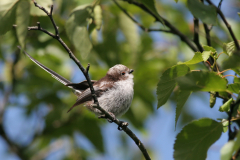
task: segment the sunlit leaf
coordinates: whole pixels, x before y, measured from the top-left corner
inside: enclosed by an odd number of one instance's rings
[[[26,36],[27,36],[27,32],[28,32],[27,28],[29,24],[30,14],[30,4],[28,0],[21,0],[18,4],[16,14],[16,22],[17,26],[16,28],[18,40],[22,48],[24,48]]]
[[[176,140],[174,146],[174,159],[177,160],[189,159],[190,160],[205,160],[207,155],[207,151],[210,146],[216,141],[219,139],[222,133],[222,124],[211,119],[207,118],[203,118],[198,120],[193,121],[184,127],[181,132],[177,135]]]
[[[213,108],[216,102],[216,92],[210,92],[210,100],[209,98],[210,107]]]
[[[210,51],[214,53],[215,51],[216,53],[216,49],[213,48],[213,47],[205,45],[203,45],[203,49],[206,51]]]
[[[92,43],[91,43],[87,29],[87,21],[91,16],[92,10],[92,6],[90,5],[82,5],[84,6],[80,6],[74,9],[69,19],[67,20],[66,25],[66,31],[69,38],[75,47],[80,53],[83,58],[87,58],[86,57],[91,50],[92,48]]]
[[[177,122],[180,115],[182,111],[182,109],[184,105],[188,99],[191,94],[191,92],[189,91],[181,91],[181,89],[177,95],[177,105],[176,110],[175,123],[175,127],[176,129]]]
[[[31,15],[34,16],[47,16],[47,14],[40,9],[34,5],[33,1],[31,1],[30,12]],[[50,11],[50,7],[53,3],[53,1],[51,0],[38,0],[37,3],[41,6],[45,8],[49,13]]]
[[[220,112],[229,112],[230,110],[231,102],[232,104],[233,100],[231,97],[229,100],[222,105],[219,109]]]
[[[227,82],[226,79],[221,78],[220,76],[213,72],[203,71],[194,71],[189,73],[184,76],[177,78],[178,85],[179,85],[181,90],[196,91],[225,91],[226,89]],[[219,83],[216,83],[217,82]]]
[[[11,29],[12,29],[12,26],[15,22],[15,18],[16,14],[17,2],[20,0],[3,0],[1,1],[0,2],[0,35],[3,35],[4,34]]]
[[[187,1],[188,7],[189,9],[194,16],[200,19],[205,23],[210,24],[216,24],[217,13],[215,7],[211,6],[211,5],[209,6],[202,3],[198,0],[189,0]]]
[[[122,31],[129,45],[129,49],[130,47],[131,49],[130,51],[133,56],[134,56],[139,48],[140,41],[139,40],[139,36],[138,29],[135,23],[128,17],[123,13],[120,13],[119,16],[119,24],[120,28]]]
[[[189,68],[189,67],[183,64],[181,65],[177,65],[170,68],[165,71],[160,78],[159,82],[157,86],[158,104],[158,108],[165,104],[170,96],[172,92],[176,85],[176,78],[184,75],[188,73],[190,69]]]
[[[229,56],[232,56],[235,51],[236,51],[236,47],[234,41],[231,42],[222,44],[224,45],[223,46],[223,52]],[[239,40],[238,41],[239,43]]]
[[[196,64],[203,61],[202,53],[200,52],[196,52],[194,56],[191,60],[184,62],[183,63],[184,64],[191,65],[192,64]],[[181,64],[183,62],[179,63]]]
[[[222,119],[223,131],[224,133],[227,132],[229,124],[229,121],[226,119]]]
[[[203,51],[202,54],[202,58],[204,62],[206,62],[210,56],[211,55],[211,51]]]
[[[231,140],[222,147],[220,152],[221,154],[221,160],[227,160],[232,158],[233,153],[237,151],[240,147],[240,133],[239,131],[236,137],[236,140]]]
[[[100,5],[98,5],[94,7],[94,19],[97,31],[98,29],[99,31],[102,25],[102,20],[103,22],[102,17],[102,10]]]

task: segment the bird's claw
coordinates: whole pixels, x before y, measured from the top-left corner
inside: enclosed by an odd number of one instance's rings
[[[108,118],[107,117],[105,114],[98,116],[98,118],[103,118],[107,119],[108,122],[111,123],[116,120],[116,118],[114,114],[110,112],[108,112],[111,116],[113,119],[112,120]]]
[[[129,125],[128,122],[120,121],[120,124],[118,126],[118,130],[121,131]]]

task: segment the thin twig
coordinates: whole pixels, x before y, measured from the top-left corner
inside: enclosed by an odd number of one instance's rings
[[[228,114],[229,115],[228,118],[229,125],[228,126],[228,131],[229,129],[228,136],[228,141],[233,140],[235,138],[234,133],[231,128],[231,122],[230,124],[232,117],[232,115],[234,111],[235,107],[238,107],[240,102],[240,100],[237,100],[236,102],[230,105],[230,110]]]
[[[199,21],[195,16],[194,19],[194,39],[193,40],[196,45],[201,53],[202,51],[203,53],[203,49],[199,41]]]
[[[220,16],[227,28],[235,44],[237,50],[240,51],[240,46],[237,39],[236,38],[235,34],[234,34],[230,25],[227,21],[225,17],[220,8],[219,6],[219,8],[212,3],[211,0],[206,0],[210,5],[214,6],[217,12]],[[218,5],[221,6],[221,3]]]
[[[35,5],[35,6],[44,11],[49,17],[50,18],[55,30],[55,35],[52,33],[44,29],[40,26],[40,23],[38,23],[38,26],[28,27],[28,30],[39,30],[58,40],[59,42],[65,49],[68,53],[70,57],[78,66],[84,75],[89,85],[94,102],[94,104],[93,106],[98,109],[109,119],[118,125],[122,124],[121,123],[121,121],[120,121],[111,115],[101,107],[99,105],[93,86],[89,77],[88,72],[90,67],[90,63],[86,68],[86,69],[81,65],[80,61],[76,58],[72,52],[64,42],[58,34],[58,28],[55,23],[54,19],[52,18],[52,14],[53,6],[51,6],[51,10],[50,13],[43,7],[37,4],[38,3],[34,0],[33,1]],[[132,138],[142,152],[146,160],[151,160],[151,159],[144,145],[143,144],[130,129],[126,126],[125,126],[121,129],[123,130]]]
[[[155,18],[158,22],[162,23],[163,20],[164,24],[164,25],[168,27],[172,33],[178,36],[179,36],[180,39],[185,43],[195,52],[199,51],[190,39],[181,32],[173,25],[167,20],[164,18],[159,16],[159,17],[157,16],[150,10],[144,5],[136,1],[132,0],[122,0],[128,2],[130,4],[131,4],[135,5],[139,7],[143,10],[148,13]]]
[[[147,28],[145,27],[134,19],[122,6],[121,8],[121,5],[115,0],[112,1],[120,8],[118,9],[121,9],[125,14],[126,15],[137,25],[145,32],[150,32],[159,31],[169,33],[174,33],[170,30],[158,29],[153,29]]]
[[[209,46],[211,46],[211,41],[210,32],[211,30],[207,27],[209,26],[205,23],[203,23],[204,28],[205,32],[206,35],[205,35],[208,47]]]

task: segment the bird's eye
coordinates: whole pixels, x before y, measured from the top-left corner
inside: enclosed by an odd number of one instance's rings
[[[125,75],[125,72],[120,73],[123,75]]]

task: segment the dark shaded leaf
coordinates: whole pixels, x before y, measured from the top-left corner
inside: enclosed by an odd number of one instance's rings
[[[210,146],[216,141],[219,139],[222,133],[222,124],[211,119],[207,118],[203,118],[198,120],[193,121],[184,127],[181,132],[177,135],[176,140],[174,146],[174,159],[177,160],[205,160],[207,155],[207,151]]]
[[[229,84],[227,90],[233,93],[237,93],[238,94],[240,90],[240,83],[232,83],[234,84]]]
[[[240,67],[240,56],[236,55],[238,54],[234,54],[231,56],[223,62],[223,68],[226,69],[231,69],[229,68],[234,69],[235,69]],[[238,53],[240,52],[236,52],[234,53]]]
[[[26,36],[27,36],[28,29],[27,28],[29,24],[30,14],[30,2],[27,0],[21,0],[18,4],[16,14],[16,25],[17,23],[16,31],[18,39],[18,40],[22,48],[24,48]]]
[[[163,22],[161,17],[158,13],[155,6],[155,1],[153,0],[136,0],[139,2],[145,5],[154,15],[160,19],[163,24],[165,23]]]
[[[187,3],[189,9],[194,16],[200,19],[205,23],[210,24],[216,24],[217,14],[216,10],[213,6],[209,6],[205,5],[198,0],[188,0]]]
[[[175,123],[175,127],[176,129],[177,122],[180,115],[182,111],[182,109],[184,105],[188,99],[191,94],[191,92],[189,91],[183,91],[179,90],[179,93],[177,95],[177,105],[176,110]]]
[[[158,108],[165,104],[170,96],[172,92],[176,85],[176,78],[182,76],[186,74],[190,71],[189,67],[183,64],[181,65],[177,65],[170,68],[165,71],[160,78],[159,82],[157,86],[158,104]]]

